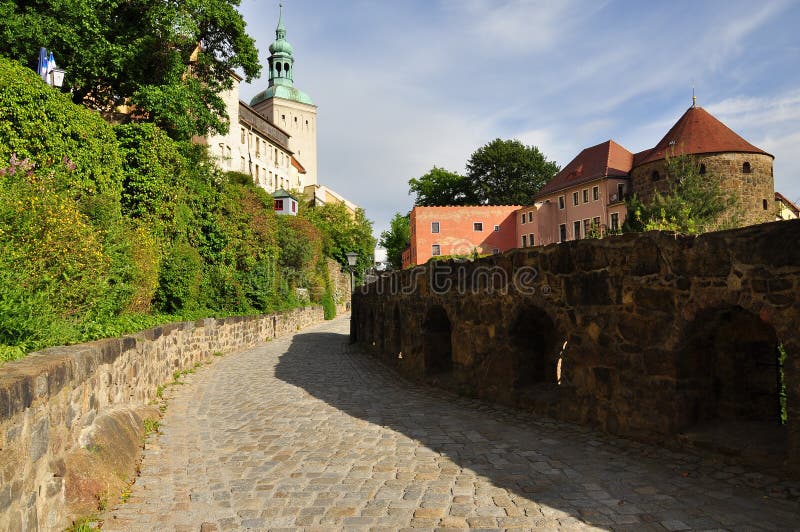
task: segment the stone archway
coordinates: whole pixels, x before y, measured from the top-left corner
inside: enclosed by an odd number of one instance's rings
[[[402,316],[399,305],[395,305],[392,318],[391,343],[391,355],[395,358],[399,356],[402,351],[402,335],[403,329]]]
[[[424,364],[426,376],[450,372],[452,368],[452,326],[446,311],[443,307],[437,305],[430,308],[426,315],[423,327]]]
[[[518,389],[544,383],[551,384],[557,384],[559,380],[558,372],[559,352],[559,336],[556,326],[548,314],[538,306],[528,305],[521,308],[509,331],[511,352],[511,364],[514,373],[513,377],[514,387]]]
[[[779,350],[779,342],[774,326],[761,320],[759,316],[736,305],[701,311],[688,327],[678,361],[679,388],[685,400],[679,417],[687,438],[706,447],[734,450],[743,454],[778,457],[786,452],[787,432],[780,415],[785,411],[785,401],[781,398],[784,385]]]

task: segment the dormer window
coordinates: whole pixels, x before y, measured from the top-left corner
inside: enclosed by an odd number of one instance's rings
[[[752,172],[750,163],[748,162],[744,162],[742,166],[742,172],[746,174],[748,174]]]

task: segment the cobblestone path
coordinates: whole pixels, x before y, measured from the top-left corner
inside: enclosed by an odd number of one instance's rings
[[[346,342],[347,317],[224,358],[188,377],[186,385],[172,387],[161,435],[150,442],[129,501],[106,513],[104,530],[150,530],[201,531],[291,529],[514,528],[545,530],[682,530],[686,529],[783,530],[800,528],[797,484],[781,483],[764,475],[608,436],[576,426],[537,418],[407,383],[365,355],[351,351]]]

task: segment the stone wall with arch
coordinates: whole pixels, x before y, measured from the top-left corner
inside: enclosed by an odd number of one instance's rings
[[[469,395],[646,441],[675,441],[718,424],[725,430],[763,434],[771,445],[770,460],[800,470],[800,219],[690,237],[663,232],[642,233],[515,250],[473,262],[440,261],[384,276],[353,294],[352,340],[406,376]],[[780,422],[782,388],[786,396],[786,424]],[[787,356],[781,368],[777,348],[782,346]],[[432,364],[437,352],[449,361]]]
[[[692,155],[699,168],[704,167],[706,175],[719,181],[722,189],[734,192],[740,200],[743,218],[742,225],[749,225],[774,221],[775,217],[774,195],[773,158],[769,155],[749,153],[718,153],[710,154]],[[666,179],[666,161],[662,159],[641,165],[631,170],[631,181],[634,193],[647,202],[656,191],[666,193],[668,183]],[[658,179],[654,179],[654,173],[658,174]]]

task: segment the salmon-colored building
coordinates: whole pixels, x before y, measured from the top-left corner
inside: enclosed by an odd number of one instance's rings
[[[425,263],[433,257],[440,256],[459,255],[466,256],[476,252],[482,255],[503,252],[517,247],[516,214],[521,206],[463,206],[423,207],[417,206],[410,212],[410,245],[403,253],[403,268]]]
[[[613,140],[585,149],[544,186],[535,198],[533,206],[524,207],[518,211],[516,223],[518,238],[518,247],[529,247],[585,238],[593,232],[606,232],[619,230],[626,214],[624,199],[630,188],[630,174],[634,155]]]

